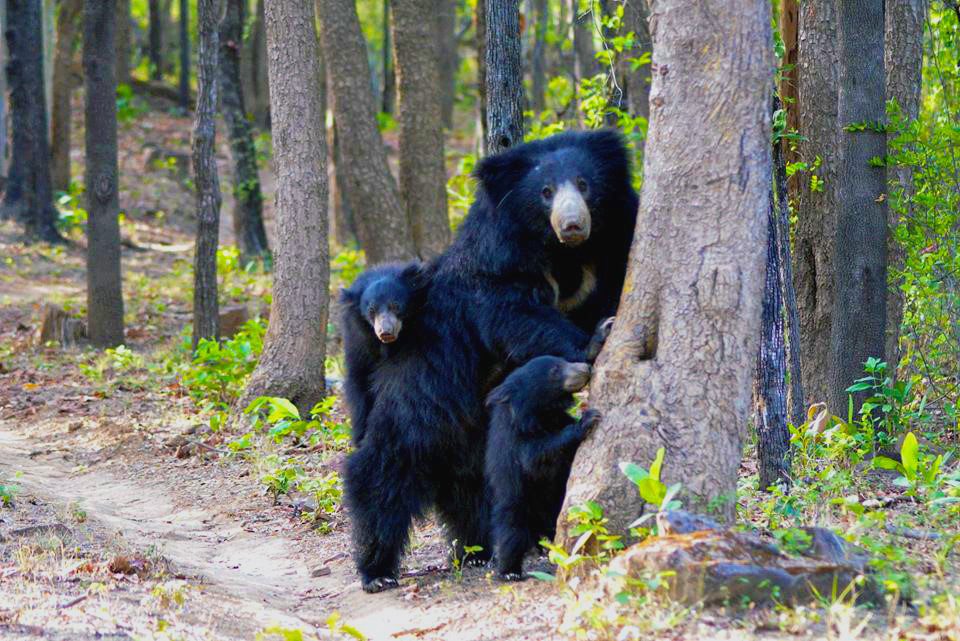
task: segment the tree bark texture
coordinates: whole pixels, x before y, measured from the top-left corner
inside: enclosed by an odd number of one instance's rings
[[[180,58],[179,81],[179,89],[181,105],[185,111],[191,107],[190,100],[190,50],[189,27],[189,0],[180,0],[179,5],[180,14],[179,21],[179,54]]]
[[[81,21],[84,0],[64,0],[60,5],[57,23],[56,48],[54,57],[53,82],[53,94],[51,118],[51,175],[53,190],[65,191],[69,188],[70,178],[71,124],[71,98],[73,90],[73,69],[74,55],[82,28]]]
[[[839,199],[834,266],[836,302],[834,308],[831,341],[831,358],[834,364],[828,392],[829,406],[837,411],[847,408],[847,387],[863,375],[863,363],[870,357],[884,358],[886,319],[888,211],[886,197],[886,168],[870,166],[870,160],[886,153],[885,133],[868,128],[863,131],[849,131],[854,123],[885,123],[884,4],[873,0],[839,0],[839,31],[840,87],[838,105],[840,132],[840,160],[838,168]],[[855,411],[865,396],[861,394],[855,397]]]
[[[434,23],[427,19],[435,9],[435,0],[394,0],[392,7],[392,24],[398,98],[399,142],[400,149],[399,186],[417,253],[422,258],[431,258],[440,254],[450,241],[450,227],[447,208],[446,173],[444,162],[444,138],[439,70],[439,51]]]
[[[486,57],[487,39],[486,0],[477,0],[474,15],[477,54],[478,114],[480,126],[481,140],[479,147],[481,152],[485,153],[488,136],[487,101],[487,66]]]
[[[130,79],[131,59],[131,0],[117,0],[117,17],[115,29],[116,45],[116,76],[118,84],[128,84]]]
[[[357,241],[356,225],[349,197],[349,187],[344,169],[344,163],[339,136],[335,120],[331,129],[333,141],[332,139],[330,156],[334,159],[332,169],[333,179],[330,187],[333,192],[332,200],[334,208],[333,216],[334,222],[334,239],[336,244],[343,247]]]
[[[599,63],[596,59],[596,50],[594,46],[594,31],[593,0],[589,0],[585,3],[580,0],[570,0],[570,10],[573,32],[574,60],[574,76],[578,84],[582,79],[592,77],[601,71]]]
[[[757,450],[759,466],[759,490],[764,491],[775,485],[786,486],[790,483],[789,432],[787,425],[786,350],[784,335],[784,324],[780,253],[781,241],[775,190],[775,183],[771,182],[768,210],[766,268],[763,295],[760,338],[760,346],[757,355],[754,394],[754,422],[757,432]]]
[[[918,117],[922,85],[923,33],[928,7],[927,0],[886,0],[885,37],[886,98],[897,102],[905,119],[914,120]],[[903,315],[904,298],[900,279],[890,281],[886,307],[887,311],[885,356],[890,366],[888,371],[894,375],[900,359],[899,339]],[[902,215],[909,218],[911,214],[910,199],[913,195],[912,168],[903,166],[891,167],[895,189],[889,210],[891,229],[896,228]],[[904,258],[903,248],[898,244],[892,232],[888,242],[889,264],[893,270],[902,270]]]
[[[27,235],[50,242],[63,242],[55,224],[58,214],[53,204],[43,64],[41,0],[6,0],[7,22],[5,34],[9,56],[6,69],[12,130],[11,162],[0,217],[17,219],[24,225]]]
[[[395,68],[393,62],[393,48],[391,40],[392,34],[390,28],[390,15],[392,11],[390,0],[383,0],[382,9],[382,35],[381,50],[382,62],[381,69],[382,75],[380,112],[391,114],[395,113],[396,97],[397,99]],[[427,19],[423,15],[420,19]]]
[[[458,39],[456,18],[457,10],[457,0],[439,0],[436,23],[438,48],[439,74],[439,86],[443,126],[449,129],[453,127],[453,117],[456,95],[456,80],[460,61],[458,47]]]
[[[148,45],[150,65],[150,78],[154,80],[161,80],[163,73],[163,31],[164,21],[161,11],[161,4],[160,0],[149,0],[148,8],[149,14],[149,24]]]
[[[838,182],[839,133],[837,103],[838,84],[837,19],[835,0],[807,0],[800,6],[798,96],[799,132],[803,137],[799,144],[800,158],[812,168],[819,159],[820,165],[811,172],[818,177],[817,187],[812,186],[811,173],[804,172],[799,182],[798,220],[795,232],[796,264],[795,281],[800,319],[802,366],[807,405],[817,402],[828,402],[828,383],[833,366],[830,353],[830,337],[834,307],[834,259]]]
[[[786,114],[786,123],[789,131],[798,131],[800,126],[799,119],[800,115],[798,100],[799,81],[798,76],[800,70],[798,65],[799,55],[799,15],[800,9],[799,0],[781,0],[779,28],[785,51],[782,63],[785,69],[781,76],[780,93]],[[791,163],[797,160],[796,154],[787,149],[788,157]]]
[[[241,67],[244,86],[244,94],[247,99],[249,109],[253,116],[253,120],[257,127],[263,130],[268,130],[270,126],[269,97],[269,85],[266,48],[266,38],[264,30],[264,0],[256,0],[255,14],[249,28],[249,35],[244,41],[244,53],[241,57]]]
[[[549,8],[547,0],[533,0],[533,20],[534,40],[531,55],[530,73],[531,77],[531,91],[530,102],[533,112],[537,115],[545,109],[546,77],[545,60],[546,38],[547,29],[549,22]]]
[[[521,52],[521,39],[519,15],[519,0],[486,0],[486,31],[485,35],[487,123],[486,154],[493,155],[523,142],[523,74]]]
[[[651,68],[649,64],[643,65],[632,71],[628,62],[625,66],[624,81],[627,88],[627,107],[630,115],[649,118],[649,102],[651,75]],[[630,55],[632,59],[652,51],[648,22],[649,16],[648,0],[628,0],[623,11],[626,30],[635,34],[635,41],[634,48]]]
[[[236,239],[245,260],[264,258],[270,253],[262,215],[263,200],[251,124],[248,120],[241,79],[240,54],[242,44],[245,0],[226,0],[226,10],[220,25],[219,49],[220,99],[221,110],[227,126],[234,168],[234,200],[233,223]]]
[[[0,95],[5,98],[0,100],[0,176],[5,184],[7,176],[8,117],[7,102],[7,89],[6,74],[3,68],[6,64],[9,56],[7,51],[5,39],[2,35],[6,30],[7,26],[5,2],[0,2],[0,66]],[[3,211],[0,207],[0,221],[5,217]]]
[[[804,422],[806,410],[801,363],[801,346],[799,313],[794,282],[790,237],[789,208],[789,192],[783,141],[777,141],[773,146],[774,183],[776,196],[777,214],[777,239],[781,289],[783,297],[784,312],[788,333],[788,363],[790,379],[789,410],[789,417],[794,426],[799,426]],[[774,112],[781,108],[779,97],[774,95]]]
[[[314,404],[323,398],[325,388],[324,365],[329,296],[329,263],[327,211],[326,145],[320,103],[319,53],[313,3],[300,0],[270,0],[266,6],[266,30],[271,83],[270,87],[274,159],[278,174],[274,286],[270,320],[262,356],[246,390],[247,400],[263,395],[283,396],[295,403],[305,417]],[[372,94],[367,89],[368,104],[372,103]]]
[[[361,246],[365,251],[368,265],[389,261],[412,259],[417,256],[412,233],[400,197],[400,192],[388,166],[386,152],[378,129],[364,42],[354,3],[337,0],[318,0],[317,6],[320,11],[321,36],[325,60],[330,69],[330,93],[340,144],[350,152],[341,154],[338,169],[344,174]]]
[[[590,499],[603,506],[612,532],[620,534],[643,510],[636,487],[620,471],[617,464],[629,460],[648,467],[659,447],[667,448],[662,478],[667,485],[682,481],[684,502],[692,511],[714,506],[727,521],[733,517],[738,473],[760,331],[771,166],[770,149],[770,80],[773,71],[769,3],[765,0],[706,0],[694,8],[683,0],[655,0],[650,4],[654,56],[650,136],[646,146],[643,195],[624,291],[613,330],[596,365],[591,386],[591,405],[600,411],[604,419],[577,452],[558,529],[561,544],[571,544],[565,511]],[[688,135],[695,128],[706,136],[693,146]],[[736,77],[737,89],[732,93],[726,83]]]
[[[193,331],[193,348],[196,349],[200,339],[215,340],[219,338],[219,318],[216,256],[217,252],[221,201],[221,194],[216,162],[216,113],[218,98],[219,73],[218,68],[220,46],[218,24],[221,13],[221,0],[198,0],[198,89],[192,140],[192,156],[197,204],[197,228],[194,261]]]
[[[84,5],[83,64],[85,83],[85,189],[87,214],[87,334],[93,344],[100,347],[117,346],[124,341],[121,263],[121,243],[119,225],[118,166],[115,62],[116,58],[115,44],[116,0],[85,0]]]

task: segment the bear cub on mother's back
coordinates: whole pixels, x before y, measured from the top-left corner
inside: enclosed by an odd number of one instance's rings
[[[346,373],[344,389],[352,424],[353,444],[358,445],[363,437],[366,425],[366,418],[371,404],[370,377],[376,367],[389,354],[389,346],[399,340],[404,321],[409,319],[422,304],[429,279],[425,265],[415,263],[387,265],[369,269],[358,277],[350,287],[341,291],[341,331],[343,336]]]
[[[573,394],[588,384],[591,369],[587,363],[572,363],[557,357],[540,355],[516,370],[488,395],[487,404],[490,411],[490,429],[486,451],[485,474],[492,495],[493,509],[492,525],[494,546],[500,578],[506,580],[522,580],[522,563],[525,553],[543,537],[552,539],[555,533],[555,524],[563,502],[568,475],[578,446],[601,417],[595,410],[587,410],[579,421],[573,423],[566,411],[573,403]]]

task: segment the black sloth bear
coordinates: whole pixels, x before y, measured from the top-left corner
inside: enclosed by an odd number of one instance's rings
[[[484,460],[488,422],[484,401],[499,372],[507,372],[537,356],[554,355],[574,363],[593,360],[610,326],[602,321],[596,331],[570,321],[558,308],[556,260],[579,260],[579,254],[560,251],[575,245],[585,250],[596,241],[590,257],[604,255],[603,242],[610,242],[612,255],[624,240],[608,233],[635,219],[636,211],[614,205],[624,199],[617,193],[631,193],[629,164],[622,139],[614,132],[564,133],[546,141],[524,145],[481,162],[476,173],[480,183],[474,204],[450,247],[431,263],[431,276],[422,307],[404,324],[405,339],[391,346],[390,353],[370,374],[370,400],[362,442],[345,464],[345,497],[353,522],[355,557],[365,591],[394,588],[412,520],[434,507],[457,547],[481,545],[480,561],[491,554],[489,501],[485,491]],[[597,288],[580,303],[586,318],[614,308],[597,299]],[[613,277],[619,287],[626,267],[626,254]],[[582,273],[581,265],[572,265],[571,272]]]
[[[425,288],[429,282],[429,273],[421,263],[393,264],[369,269],[359,276],[350,287],[340,291],[341,323],[346,369],[344,391],[352,426],[352,437],[355,447],[362,440],[366,424],[366,417],[370,403],[370,375],[379,363],[389,355],[390,345],[398,341],[404,323],[423,302]]]
[[[487,398],[490,420],[485,466],[486,477],[492,496],[492,534],[499,575],[503,580],[521,580],[524,554],[543,537],[552,539],[555,533],[555,524],[563,503],[567,480],[577,447],[600,419],[599,412],[587,410],[579,421],[573,422],[566,411],[574,402],[573,393],[583,388],[590,379],[590,366],[586,363],[571,363],[557,357],[540,356],[514,371]]]

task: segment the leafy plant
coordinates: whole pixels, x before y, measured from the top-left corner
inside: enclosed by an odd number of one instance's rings
[[[876,456],[873,460],[874,466],[881,469],[895,470],[902,475],[893,482],[898,485],[909,488],[911,492],[918,493],[924,488],[933,488],[939,483],[942,466],[946,459],[943,455],[931,456],[920,453],[919,444],[913,432],[908,432],[904,438],[900,452],[901,461],[897,461],[886,456]]]
[[[861,419],[872,423],[875,429],[876,445],[883,446],[889,445],[896,434],[900,432],[908,423],[924,419],[925,399],[921,399],[918,409],[910,411],[906,408],[912,388],[912,381],[908,380],[893,381],[887,372],[887,363],[871,356],[864,364],[865,375],[845,390],[849,393],[868,392],[869,396],[862,404],[860,410]]]
[[[6,482],[0,483],[0,507],[8,507],[12,505],[16,496],[20,490],[19,486],[8,481]]]

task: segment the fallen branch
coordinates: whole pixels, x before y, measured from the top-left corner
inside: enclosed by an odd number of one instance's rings
[[[422,569],[406,571],[401,574],[401,578],[407,578],[427,576],[429,575],[449,572],[450,568],[446,566],[432,566],[432,565]]]
[[[929,541],[942,539],[942,535],[938,532],[898,526],[887,524],[885,528],[887,532],[896,536],[917,540],[924,540]]]
[[[76,605],[87,599],[88,595],[84,594],[62,605],[58,606],[58,609],[61,610],[67,609]]]

